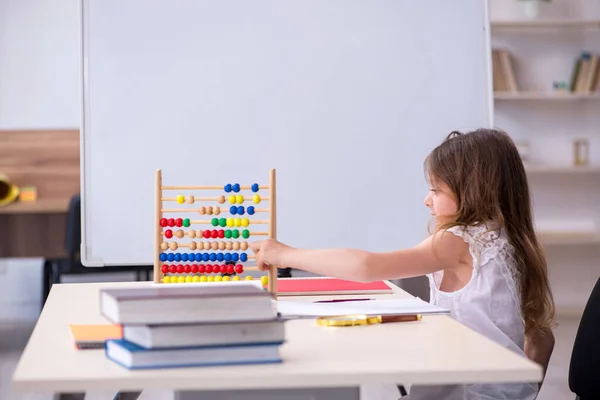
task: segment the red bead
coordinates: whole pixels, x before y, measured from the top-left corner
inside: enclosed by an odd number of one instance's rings
[[[163,274],[164,274],[168,273],[169,269],[170,268],[166,265],[162,265],[161,269]]]
[[[190,265],[186,265],[184,268],[185,273],[190,273],[191,271],[191,267]]]
[[[243,268],[242,264],[237,264],[235,267],[235,271],[237,274],[241,274],[243,272]]]
[[[172,230],[171,229],[167,229],[165,232],[165,237],[168,238],[172,238],[173,234]]]
[[[213,269],[212,265],[206,265],[205,268],[205,272],[208,273],[212,273]]]
[[[180,274],[184,272],[184,266],[180,264],[177,267],[177,272],[180,273]]]
[[[197,273],[198,271],[198,265],[195,264],[191,266],[191,272],[193,273]]]
[[[233,274],[234,270],[234,266],[232,265],[228,265],[227,268],[227,273],[229,274]]]
[[[198,266],[198,272],[201,273],[205,273],[205,266],[202,264]]]
[[[218,236],[218,231],[216,230],[212,230],[211,233],[211,237],[213,238],[217,238]]]
[[[226,273],[227,271],[227,265],[222,265],[220,268],[220,272],[222,273]]]
[[[178,268],[174,265],[170,265],[169,270],[172,273],[176,273],[177,269]]]
[[[218,237],[220,238],[224,238],[224,230],[222,229],[220,230],[218,230]]]
[[[210,230],[204,230],[203,233],[203,237],[208,239],[209,237],[210,239],[211,232],[210,234]]]
[[[177,218],[175,221],[177,227],[182,227],[183,222],[182,218]]]
[[[167,222],[169,224],[167,225],[171,227],[175,226],[175,220],[173,218],[169,218]]]
[[[160,221],[160,226],[165,227],[167,226],[168,222],[166,218],[161,218]]]

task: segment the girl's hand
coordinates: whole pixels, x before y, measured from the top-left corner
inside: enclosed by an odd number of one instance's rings
[[[256,261],[258,269],[262,271],[269,270],[271,266],[281,266],[284,254],[292,248],[274,239],[268,239],[266,240],[258,241],[250,243],[250,247],[256,256]]]

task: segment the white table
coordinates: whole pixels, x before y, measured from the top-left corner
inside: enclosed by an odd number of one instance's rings
[[[127,287],[152,285],[148,282],[92,283],[54,285],[36,326],[23,353],[13,376],[13,392],[68,392],[154,389],[187,390],[224,390],[355,387],[361,384],[385,383],[438,384],[446,383],[540,381],[543,372],[538,365],[502,347],[444,315],[424,316],[421,322],[393,323],[362,327],[328,328],[317,326],[314,320],[294,320],[286,323],[287,343],[282,346],[281,353],[284,360],[283,364],[129,371],[105,358],[103,350],[76,350],[68,330],[68,324],[108,323],[99,313],[99,289],[105,287]],[[389,282],[395,292],[393,296],[403,297],[410,295]],[[310,301],[312,297],[301,297]]]

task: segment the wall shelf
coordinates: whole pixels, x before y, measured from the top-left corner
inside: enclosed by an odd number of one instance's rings
[[[571,101],[594,100],[600,100],[600,92],[584,93],[577,93],[567,92],[563,93],[559,92],[555,93],[549,93],[530,91],[523,91],[519,92],[494,92],[494,99],[500,101]]]
[[[505,21],[497,20],[490,23],[492,28],[509,28],[528,29],[551,28],[585,28],[600,29],[600,20],[572,19],[547,19],[545,20],[515,20],[511,21],[507,20]]]

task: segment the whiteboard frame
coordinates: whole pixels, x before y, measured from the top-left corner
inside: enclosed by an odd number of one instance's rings
[[[88,209],[87,202],[85,201],[86,193],[85,173],[86,167],[86,144],[85,133],[88,127],[89,104],[87,100],[88,95],[89,73],[88,56],[86,52],[87,46],[88,24],[87,7],[89,0],[79,0],[80,12],[80,53],[79,57],[80,79],[80,105],[81,109],[80,120],[80,166],[81,228],[80,258],[83,265],[87,267],[102,267],[106,265],[101,258],[91,258],[91,249],[86,245],[88,236],[88,225],[87,221]],[[487,73],[487,80],[486,89],[487,93],[486,116],[487,127],[491,129],[494,125],[494,102],[492,61],[491,50],[491,27],[488,1],[484,0],[483,10],[484,16],[484,34],[486,55],[485,62]],[[119,265],[148,266],[151,263],[123,263]]]

